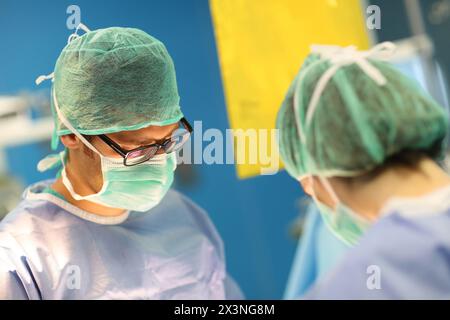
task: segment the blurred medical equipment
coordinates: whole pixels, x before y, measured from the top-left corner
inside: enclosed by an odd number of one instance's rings
[[[421,6],[419,0],[403,0],[411,32],[413,39],[419,39],[424,38],[423,45],[417,43],[415,47],[417,51],[420,62],[423,67],[423,74],[425,81],[425,87],[431,96],[432,96],[440,103],[448,108],[449,106],[448,96],[449,92],[446,91],[450,86],[444,83],[444,78],[442,70],[436,62],[435,55],[436,55],[434,45],[433,43],[427,34],[427,29]],[[450,79],[446,79],[446,81],[450,81]]]
[[[440,67],[433,58],[434,47],[430,38],[426,35],[421,35],[401,40],[395,42],[397,48],[395,53],[390,60],[390,62],[395,64],[403,73],[418,81],[423,88],[435,99],[448,110],[449,108],[449,102],[448,93],[446,89],[446,83]]]
[[[17,180],[12,178],[12,177],[5,174],[0,174],[0,221],[4,215],[11,211],[17,204],[20,198],[20,195],[23,189],[22,185]]]
[[[44,96],[40,91],[30,94],[26,93],[16,96],[0,96],[0,201],[0,219],[8,212],[13,209],[19,200],[21,192],[24,186],[16,178],[9,175],[8,170],[7,158],[5,154],[5,148],[47,140],[51,138],[53,123],[53,119],[48,115],[49,111],[49,99]],[[39,115],[43,117],[36,117]]]
[[[48,98],[44,98],[39,92],[35,94],[25,94],[18,96],[0,96],[0,126],[1,130],[0,134],[0,172],[4,172],[7,167],[6,161],[4,156],[1,152],[4,148],[17,145],[42,141],[49,139],[53,125],[53,119],[45,115],[50,111]],[[37,118],[36,114],[44,115],[42,117]]]

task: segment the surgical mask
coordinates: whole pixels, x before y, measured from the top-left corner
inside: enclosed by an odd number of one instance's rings
[[[333,209],[319,201],[313,191],[313,199],[326,225],[335,236],[345,243],[350,246],[356,245],[361,237],[371,225],[371,221],[358,214],[339,200],[331,185],[326,179],[321,177],[319,178],[327,191],[336,204],[334,209]],[[309,178],[313,181],[311,175]]]
[[[76,193],[67,175],[64,158],[62,159],[63,167],[61,174],[63,183],[74,199],[79,200],[86,200],[113,208],[121,208],[134,211],[145,212],[157,205],[167,193],[173,181],[176,164],[175,152],[169,155],[164,154],[156,156],[150,160],[141,164],[129,167],[123,165],[121,159],[105,157],[99,154],[101,158],[101,167],[103,179],[103,185],[101,189],[98,193],[85,196],[81,196]]]
[[[106,206],[110,207],[143,212],[147,211],[156,206],[164,197],[172,184],[177,163],[175,153],[156,155],[148,161],[134,166],[124,166],[122,158],[113,158],[104,156],[91,144],[74,128],[60,111],[54,92],[52,93],[55,109],[61,122],[72,132],[90,149],[100,156],[103,181],[102,189],[97,193],[85,196],[79,195],[74,189],[72,184],[67,176],[64,153],[60,153],[60,160],[63,166],[61,173],[63,183],[73,198],[77,200],[86,200]]]

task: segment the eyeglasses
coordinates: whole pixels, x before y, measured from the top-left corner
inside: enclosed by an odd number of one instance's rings
[[[174,131],[169,139],[164,140],[162,143],[155,143],[130,150],[126,150],[124,149],[110,138],[104,134],[98,135],[99,138],[124,158],[124,166],[133,166],[147,161],[154,157],[160,150],[167,154],[174,152],[179,150],[189,138],[193,130],[188,121],[184,117],[179,121],[180,127]]]

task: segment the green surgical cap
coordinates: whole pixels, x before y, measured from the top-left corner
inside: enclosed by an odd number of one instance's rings
[[[296,78],[291,85],[278,113],[277,121],[280,137],[279,144],[281,156],[290,175],[297,179],[306,175],[333,176],[355,176],[371,170],[382,164],[389,157],[405,150],[426,150],[437,144],[444,150],[448,126],[448,114],[414,82],[405,76],[388,63],[368,58],[366,60],[386,81],[382,86],[372,78],[356,63],[347,63],[340,66],[325,86],[319,98],[314,112],[308,118],[308,108],[315,89],[323,75],[334,66],[333,55],[326,59],[316,52],[308,56]]]
[[[112,27],[88,32],[72,40],[62,51],[56,63],[54,72],[53,89],[59,108],[74,128],[82,134],[93,135],[139,129],[152,125],[166,125],[175,123],[183,117],[180,107],[174,64],[163,43],[140,30],[131,28]],[[55,132],[52,142],[52,149],[56,148],[59,136],[72,133],[58,119],[52,98],[52,108],[55,121]]]

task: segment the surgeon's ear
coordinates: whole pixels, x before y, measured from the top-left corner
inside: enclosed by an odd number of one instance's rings
[[[313,187],[312,180],[310,178],[307,178],[300,180],[300,183],[304,191],[307,195],[312,196],[313,194]]]
[[[77,149],[81,147],[83,145],[81,141],[77,138],[75,134],[67,134],[69,135],[64,135],[60,137],[60,139],[62,143],[66,148],[71,149]]]

